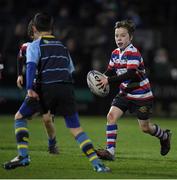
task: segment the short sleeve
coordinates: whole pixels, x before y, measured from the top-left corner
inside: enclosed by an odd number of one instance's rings
[[[39,39],[35,41],[34,41],[30,44],[29,45],[27,48],[26,52],[26,56],[27,60],[26,61],[27,63],[32,62],[36,64],[38,64],[40,57],[41,52],[40,54],[40,49],[39,42],[40,44],[40,39]]]

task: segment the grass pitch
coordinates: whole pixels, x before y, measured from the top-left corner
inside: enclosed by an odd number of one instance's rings
[[[177,136],[176,134],[177,120],[173,119],[162,119],[154,118],[153,122],[157,123],[163,128],[167,128],[171,129],[173,133],[172,138],[172,148],[170,152],[167,156],[161,156],[159,152],[160,150],[160,145],[157,139],[143,133],[139,130],[138,123],[134,117],[130,118],[122,118],[119,122],[119,132],[117,142],[116,160],[112,162],[105,161],[104,163],[112,169],[112,172],[108,173],[95,173],[87,159],[82,153],[74,139],[67,128],[65,128],[65,123],[61,117],[57,117],[55,121],[57,132],[57,138],[60,151],[60,155],[52,155],[47,153],[47,137],[40,117],[36,117],[31,121],[29,121],[30,139],[30,150],[31,162],[30,166],[7,171],[0,167],[0,179],[20,178],[21,179],[48,179],[46,178],[55,179],[136,179],[144,179],[148,178],[153,179],[173,179],[177,178],[177,155],[176,151],[177,147]],[[13,116],[0,116],[0,162],[1,164],[8,160],[16,156],[16,148],[13,124]],[[82,126],[92,140],[96,148],[105,147],[105,131],[106,117],[81,117],[81,122]]]

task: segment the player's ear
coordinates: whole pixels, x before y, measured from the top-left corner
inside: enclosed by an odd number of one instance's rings
[[[36,27],[34,26],[32,26],[32,29],[33,33],[36,33],[37,31]]]
[[[130,41],[134,40],[133,39],[133,36],[131,34],[130,36]]]

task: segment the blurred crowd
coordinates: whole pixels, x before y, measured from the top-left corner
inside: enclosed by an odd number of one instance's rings
[[[87,83],[82,79],[86,79],[87,72],[92,69],[96,69],[102,72],[104,71],[108,63],[112,50],[116,47],[114,41],[114,26],[115,22],[124,19],[131,19],[136,23],[137,29],[134,38],[134,43],[142,54],[146,64],[147,70],[151,79],[170,80],[168,79],[177,80],[177,54],[175,44],[177,37],[174,35],[177,28],[177,23],[176,2],[172,0],[164,0],[158,1],[150,0],[146,1],[138,0],[64,0],[31,0],[27,1],[23,0],[0,0],[0,55],[2,58],[5,66],[4,75],[8,81],[3,81],[4,85],[15,85],[16,73],[16,58],[20,45],[25,42],[30,40],[27,36],[27,32],[26,31],[29,20],[36,12],[43,11],[50,13],[54,18],[55,24],[54,29],[54,33],[69,49],[76,68],[76,85],[79,87],[84,87]]]
[[[78,78],[83,78],[90,69],[104,70],[108,62],[111,52],[115,48],[114,37],[114,30],[113,28],[116,21],[128,18],[134,20],[137,26],[137,30],[134,38],[135,44],[139,49],[143,55],[146,63],[151,75],[157,78],[177,78],[176,63],[174,60],[175,55],[170,56],[170,49],[172,52],[171,41],[166,39],[170,37],[169,33],[177,28],[170,25],[176,20],[176,15],[173,11],[173,1],[160,1],[162,6],[159,6],[158,2],[151,1],[131,0],[88,0],[90,1],[80,0],[73,1],[71,0],[32,0],[28,1],[20,0],[0,0],[0,54],[3,58],[5,69],[7,76],[12,76],[12,80],[16,72],[16,57],[20,45],[24,42],[29,41],[26,31],[29,20],[37,11],[46,11],[53,15],[55,21],[54,34],[67,45],[70,51],[73,59],[76,66],[76,70],[78,75],[76,79],[79,86],[84,86],[83,82]],[[166,35],[164,39],[163,30]],[[162,70],[165,73],[158,73]]]

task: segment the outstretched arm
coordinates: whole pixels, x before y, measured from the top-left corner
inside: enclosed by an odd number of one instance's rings
[[[23,71],[24,61],[24,57],[20,57],[18,54],[17,61],[17,75],[18,73],[17,81],[16,82],[18,87],[21,89],[24,87],[22,86],[24,82],[23,81]]]
[[[17,85],[20,89],[24,88],[22,86],[24,82],[23,79],[23,68],[25,64],[26,60],[26,50],[28,43],[24,43],[20,48],[17,58],[17,76],[18,74],[17,79],[16,83],[17,81]]]
[[[125,73],[123,74],[118,76],[116,75],[108,77],[107,77],[100,79],[100,83],[99,81],[98,86],[100,86],[100,88],[105,88],[107,84],[114,83],[120,84],[122,82],[126,80],[139,81],[140,81],[140,79],[138,75],[136,73],[136,69],[130,69]]]
[[[112,83],[115,82],[120,83],[126,80],[139,81],[140,81],[140,79],[138,75],[136,73],[136,69],[128,69],[127,72],[121,75],[117,76],[117,75],[109,77],[108,78],[108,83]]]

